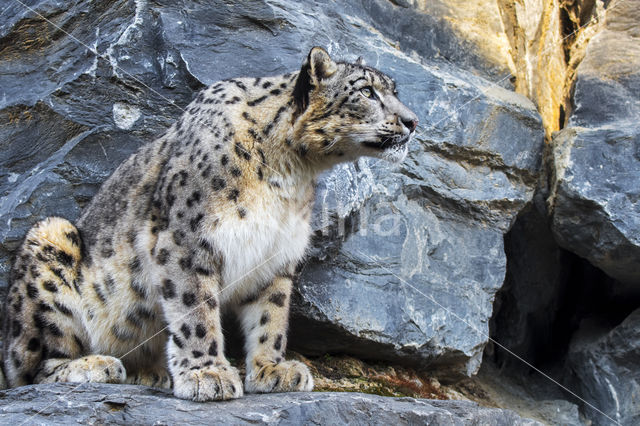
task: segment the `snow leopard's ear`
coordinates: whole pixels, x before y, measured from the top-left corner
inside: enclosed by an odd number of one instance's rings
[[[361,66],[365,66],[366,64],[364,58],[361,56],[359,56],[355,62],[355,64]]]
[[[302,66],[295,85],[293,94],[297,109],[298,114],[302,113],[307,108],[309,101],[309,93],[319,84],[325,79],[334,75],[337,70],[337,65],[330,57],[326,50],[320,47],[313,47],[310,51]]]
[[[313,47],[308,56],[308,62],[310,66],[309,73],[312,79],[318,82],[331,76],[337,71],[337,65],[330,57],[326,50],[320,47]]]

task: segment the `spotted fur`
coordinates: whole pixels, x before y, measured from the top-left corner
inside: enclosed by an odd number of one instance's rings
[[[146,145],[128,159],[105,182],[75,226],[62,218],[48,218],[34,225],[16,255],[6,307],[4,369],[9,386],[60,381],[127,382],[172,388],[175,396],[199,401],[235,398],[246,392],[309,391],[314,387],[312,377],[303,363],[285,360],[288,313],[294,271],[308,244],[315,175],[331,166],[364,155],[401,161],[417,123],[416,116],[397,99],[393,80],[366,65],[334,62],[322,48],[313,48],[299,72],[272,77],[232,79],[215,84],[201,92],[164,136]],[[220,318],[221,309],[236,311],[245,335],[247,373],[244,382],[225,358]]]

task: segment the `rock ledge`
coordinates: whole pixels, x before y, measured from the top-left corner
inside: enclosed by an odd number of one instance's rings
[[[199,403],[177,399],[165,391],[132,385],[86,384],[57,384],[25,386],[0,392],[3,403],[0,409],[0,424],[46,423],[50,425],[75,423],[86,424],[240,424],[248,423],[283,424],[405,424],[459,425],[464,424],[505,425],[535,425],[540,423],[521,418],[513,411],[481,407],[475,403],[466,401],[446,401],[406,398],[393,398],[357,393],[301,393],[249,395],[237,400],[221,402]]]

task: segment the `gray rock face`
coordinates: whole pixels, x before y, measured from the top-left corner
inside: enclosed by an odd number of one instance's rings
[[[599,324],[585,321],[573,339],[569,350],[567,363],[571,372],[574,388],[591,404],[621,425],[636,425],[640,423],[640,365],[640,309],[638,309],[612,330],[608,331]],[[598,424],[606,424],[611,421],[599,412],[586,405],[583,408],[588,417]]]
[[[290,345],[306,354],[338,351],[374,358],[430,365],[451,376],[476,372],[487,337],[494,295],[503,283],[506,262],[502,238],[517,214],[531,198],[541,159],[543,129],[534,107],[527,99],[494,85],[476,74],[495,79],[497,73],[457,42],[444,23],[380,0],[369,2],[290,2],[285,0],[244,2],[133,2],[127,1],[66,3],[43,1],[34,4],[34,11],[55,21],[74,37],[65,34],[18,4],[9,7],[0,18],[0,53],[9,60],[0,60],[0,121],[10,124],[0,127],[0,280],[4,286],[10,256],[31,224],[48,215],[60,215],[73,220],[115,167],[140,145],[162,133],[201,87],[223,78],[283,73],[297,68],[311,45],[324,45],[334,57],[352,61],[358,56],[396,78],[401,98],[420,116],[421,127],[407,160],[397,167],[369,160],[342,166],[320,178],[314,221],[316,239],[298,284]],[[472,73],[435,59],[446,56]],[[403,41],[398,48],[393,39],[402,36]]]
[[[586,128],[574,127],[565,129],[554,137],[553,158],[556,176],[553,197],[553,230],[559,244],[585,258],[614,278],[625,284],[620,290],[640,293],[640,232],[640,203],[638,203],[640,174],[640,126],[636,123],[617,121],[598,128]]]
[[[463,401],[442,401],[407,398],[392,398],[356,393],[300,393],[249,395],[237,400],[220,402],[200,403],[177,399],[163,391],[137,386],[97,384],[55,384],[24,387],[1,392],[3,404],[0,408],[0,424],[44,423],[54,425],[63,425],[71,423],[90,424],[215,424],[225,425],[248,424],[291,425],[310,424],[337,425],[345,424],[356,425],[405,425],[416,424],[449,425],[478,424],[489,425],[536,425],[541,423],[521,418],[512,411],[480,407],[474,403]]]
[[[637,23],[640,18],[640,1],[616,2],[608,11],[602,31],[590,41],[583,61],[578,68],[574,99],[575,107],[567,127],[554,136],[552,143],[552,176],[549,203],[554,236],[560,245],[584,258],[616,280],[605,281],[611,295],[619,299],[618,308],[630,304],[636,309],[640,290],[640,186],[640,71],[640,48]],[[622,425],[637,424],[640,420],[639,337],[640,311],[636,311],[615,328],[601,316],[584,320],[569,348],[567,365],[573,374],[573,382],[568,383],[591,404]],[[608,424],[610,420],[584,403],[583,412],[597,424]],[[615,317],[615,307],[608,317]]]
[[[618,4],[608,12],[605,27],[589,44],[585,58],[578,69],[574,100],[575,109],[569,121],[568,127],[555,136],[553,142],[553,181],[550,201],[554,233],[561,246],[585,258],[614,278],[627,285],[619,291],[640,293],[640,202],[640,123],[640,50],[637,40],[637,23],[640,18],[640,2],[636,0]]]

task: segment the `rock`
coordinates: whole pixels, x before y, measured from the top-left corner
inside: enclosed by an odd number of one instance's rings
[[[541,424],[534,421],[521,418],[512,411],[480,407],[475,403],[464,401],[442,401],[407,398],[390,398],[358,393],[297,393],[250,395],[231,401],[203,403],[180,400],[163,391],[139,386],[96,384],[59,384],[28,386],[0,392],[4,404],[0,407],[0,422],[4,424],[40,423],[65,425],[69,423],[94,424],[245,424],[251,423],[293,425],[306,424],[374,424],[378,425],[403,424],[461,425],[470,423],[500,425],[530,425]]]
[[[417,39],[409,35],[414,31],[392,32],[388,28],[381,30],[399,40],[402,48],[409,47],[425,57],[443,57],[464,68],[478,70],[501,86],[511,88],[533,101],[541,115],[548,140],[553,132],[564,127],[571,104],[571,98],[576,68],[584,56],[584,51],[592,36],[596,34],[609,2],[562,0],[553,1],[539,0],[516,1],[498,0],[476,0],[471,2],[463,0],[405,1],[394,3],[407,7],[412,7],[418,12],[412,21],[423,21],[423,37]],[[457,43],[451,43],[451,49],[442,48],[450,37],[448,32],[443,32],[441,28],[449,28]],[[412,26],[403,18],[398,24],[389,26],[392,31],[398,26],[403,29]],[[370,9],[381,8],[380,3],[372,0]],[[387,9],[380,16],[393,16]]]
[[[640,114],[640,47],[637,23],[640,18],[640,1],[634,0],[627,2],[620,2],[608,10],[603,30],[593,38],[578,69],[574,100],[575,106],[567,127],[553,138],[552,161],[553,165],[550,204],[553,232],[560,245],[584,258],[624,284],[618,291],[640,294],[640,236],[637,231],[640,227],[640,210],[638,182],[640,178],[640,125],[637,119]]]
[[[505,250],[507,257],[507,270],[504,285],[497,294],[490,328],[493,339],[535,366],[548,361],[557,355],[557,349],[566,337],[563,328],[559,326],[558,316],[568,297],[576,297],[568,285],[570,263],[566,252],[557,246],[550,229],[543,202],[541,208],[534,206],[521,213],[505,238]],[[499,345],[492,345],[493,359],[501,368],[512,367],[520,372],[527,368],[522,362],[505,351]]]
[[[575,393],[622,424],[636,424],[638,399],[637,382],[638,336],[621,325],[614,327],[640,305],[640,247],[639,243],[640,215],[638,184],[640,180],[640,127],[637,119],[640,115],[640,49],[638,41],[639,1],[610,2],[605,11],[597,11],[599,19],[591,27],[592,34],[578,33],[575,38],[592,37],[582,51],[570,51],[571,61],[576,66],[570,113],[565,128],[554,135],[549,148],[549,183],[548,212],[554,239],[567,253],[563,254],[547,237],[545,219],[535,221],[528,214],[521,217],[531,229],[522,228],[517,221],[506,243],[527,242],[508,253],[509,260],[504,302],[494,320],[503,326],[493,337],[561,382]],[[586,404],[573,400],[580,405],[582,414],[596,424],[613,423]],[[565,346],[582,320],[580,335],[590,332],[590,338],[575,337],[567,355]],[[586,7],[571,18],[577,22],[589,14],[590,2],[572,2]],[[569,361],[557,375],[558,361],[566,357]],[[514,359],[503,354],[502,361]],[[598,2],[593,8],[601,8],[603,3]],[[596,320],[600,328],[591,326]],[[620,327],[626,330],[622,338]]]
[[[512,62],[511,67],[515,82],[515,90],[531,99],[536,105],[543,119],[548,140],[553,132],[559,130],[565,125],[567,114],[571,106],[571,98],[576,68],[584,54],[584,49],[598,28],[604,5],[593,0],[580,1],[566,0],[551,1],[535,0],[519,2],[501,0],[497,2],[507,38],[510,46],[509,52]]]
[[[539,412],[541,420],[549,424],[561,424],[565,426],[583,426],[584,422],[580,416],[578,405],[572,403],[563,399],[559,399],[557,400],[544,400],[539,403],[538,414]]]
[[[16,3],[3,11],[0,28],[0,50],[2,57],[12,59],[0,61],[0,120],[7,125],[0,126],[0,140],[4,141],[0,156],[0,283],[6,285],[10,257],[29,227],[39,219],[52,215],[59,215],[74,220],[105,179],[128,155],[166,129],[181,112],[180,108],[191,101],[194,89],[204,87],[186,71],[185,64],[176,51],[158,41],[159,21],[150,10],[140,7],[137,13],[133,3],[115,4],[83,2],[72,5],[44,1],[31,5],[35,13]],[[63,34],[36,14],[54,19],[57,26],[73,20],[73,25],[65,29],[70,35]],[[122,126],[135,115],[140,114],[127,131]],[[95,49],[99,55],[92,54],[88,49]],[[46,69],[56,69],[52,75]]]
[[[510,47],[501,22],[499,7],[494,0],[477,0],[471,3],[463,0],[402,0],[398,1],[380,0],[357,0],[344,7],[350,14],[364,20],[387,38],[390,45],[404,52],[415,52],[421,57],[456,64],[457,66],[488,79],[500,86],[512,89],[513,85],[510,75],[509,51]]]
[[[614,278],[625,284],[619,291],[640,293],[640,271],[637,266],[640,261],[640,236],[637,231],[640,226],[640,205],[636,200],[640,194],[637,183],[640,178],[640,125],[618,121],[599,128],[570,127],[555,135],[553,143],[553,157],[555,177],[552,196],[552,228],[559,245],[585,258]]]
[[[530,201],[541,161],[543,123],[531,102],[492,83],[506,70],[482,58],[442,20],[416,12],[413,2],[401,7],[382,0],[368,2],[330,3],[256,1],[243,4],[183,2],[79,2],[72,5],[43,1],[31,7],[65,28],[75,40],[16,3],[1,15],[0,52],[12,61],[0,61],[0,116],[8,125],[0,128],[0,140],[6,141],[0,157],[0,273],[4,285],[10,256],[31,224],[48,215],[60,215],[74,220],[102,182],[123,159],[145,142],[162,133],[201,87],[217,80],[242,75],[260,76],[296,70],[311,45],[323,45],[338,59],[353,60],[358,56],[396,78],[401,98],[419,115],[422,125],[406,162],[397,168],[371,160],[341,166],[321,178],[314,218],[316,239],[297,287],[290,344],[308,355],[334,350],[370,358],[433,366],[450,378],[477,372],[487,337],[493,299],[504,278],[506,262],[502,238],[521,209]]]
[[[566,400],[567,396],[560,387],[545,377],[535,372],[528,372],[521,368],[514,374],[511,368],[505,368],[485,361],[477,375],[471,378],[463,380],[453,385],[454,389],[460,391],[464,397],[477,402],[483,406],[490,406],[515,410],[523,417],[534,419],[549,425],[585,426],[585,419],[579,414],[579,405]],[[565,375],[565,369],[556,373],[544,371],[554,377]]]
[[[591,406],[584,404],[583,409],[588,417],[596,424],[607,424],[613,420],[622,425],[636,425],[640,423],[640,365],[640,308],[628,316],[625,320],[610,331],[608,325],[603,325],[593,321],[584,320],[581,328],[572,339],[567,359],[567,365],[572,377],[571,385]]]
[[[314,378],[314,392],[359,392],[390,397],[409,397],[426,399],[449,400],[471,399],[464,398],[447,386],[442,386],[438,380],[430,376],[423,370],[417,370],[402,366],[377,363],[371,364],[349,356],[325,356],[309,359],[297,354],[291,353],[299,360],[305,363],[309,368]],[[480,404],[484,406],[494,406],[490,404]]]

